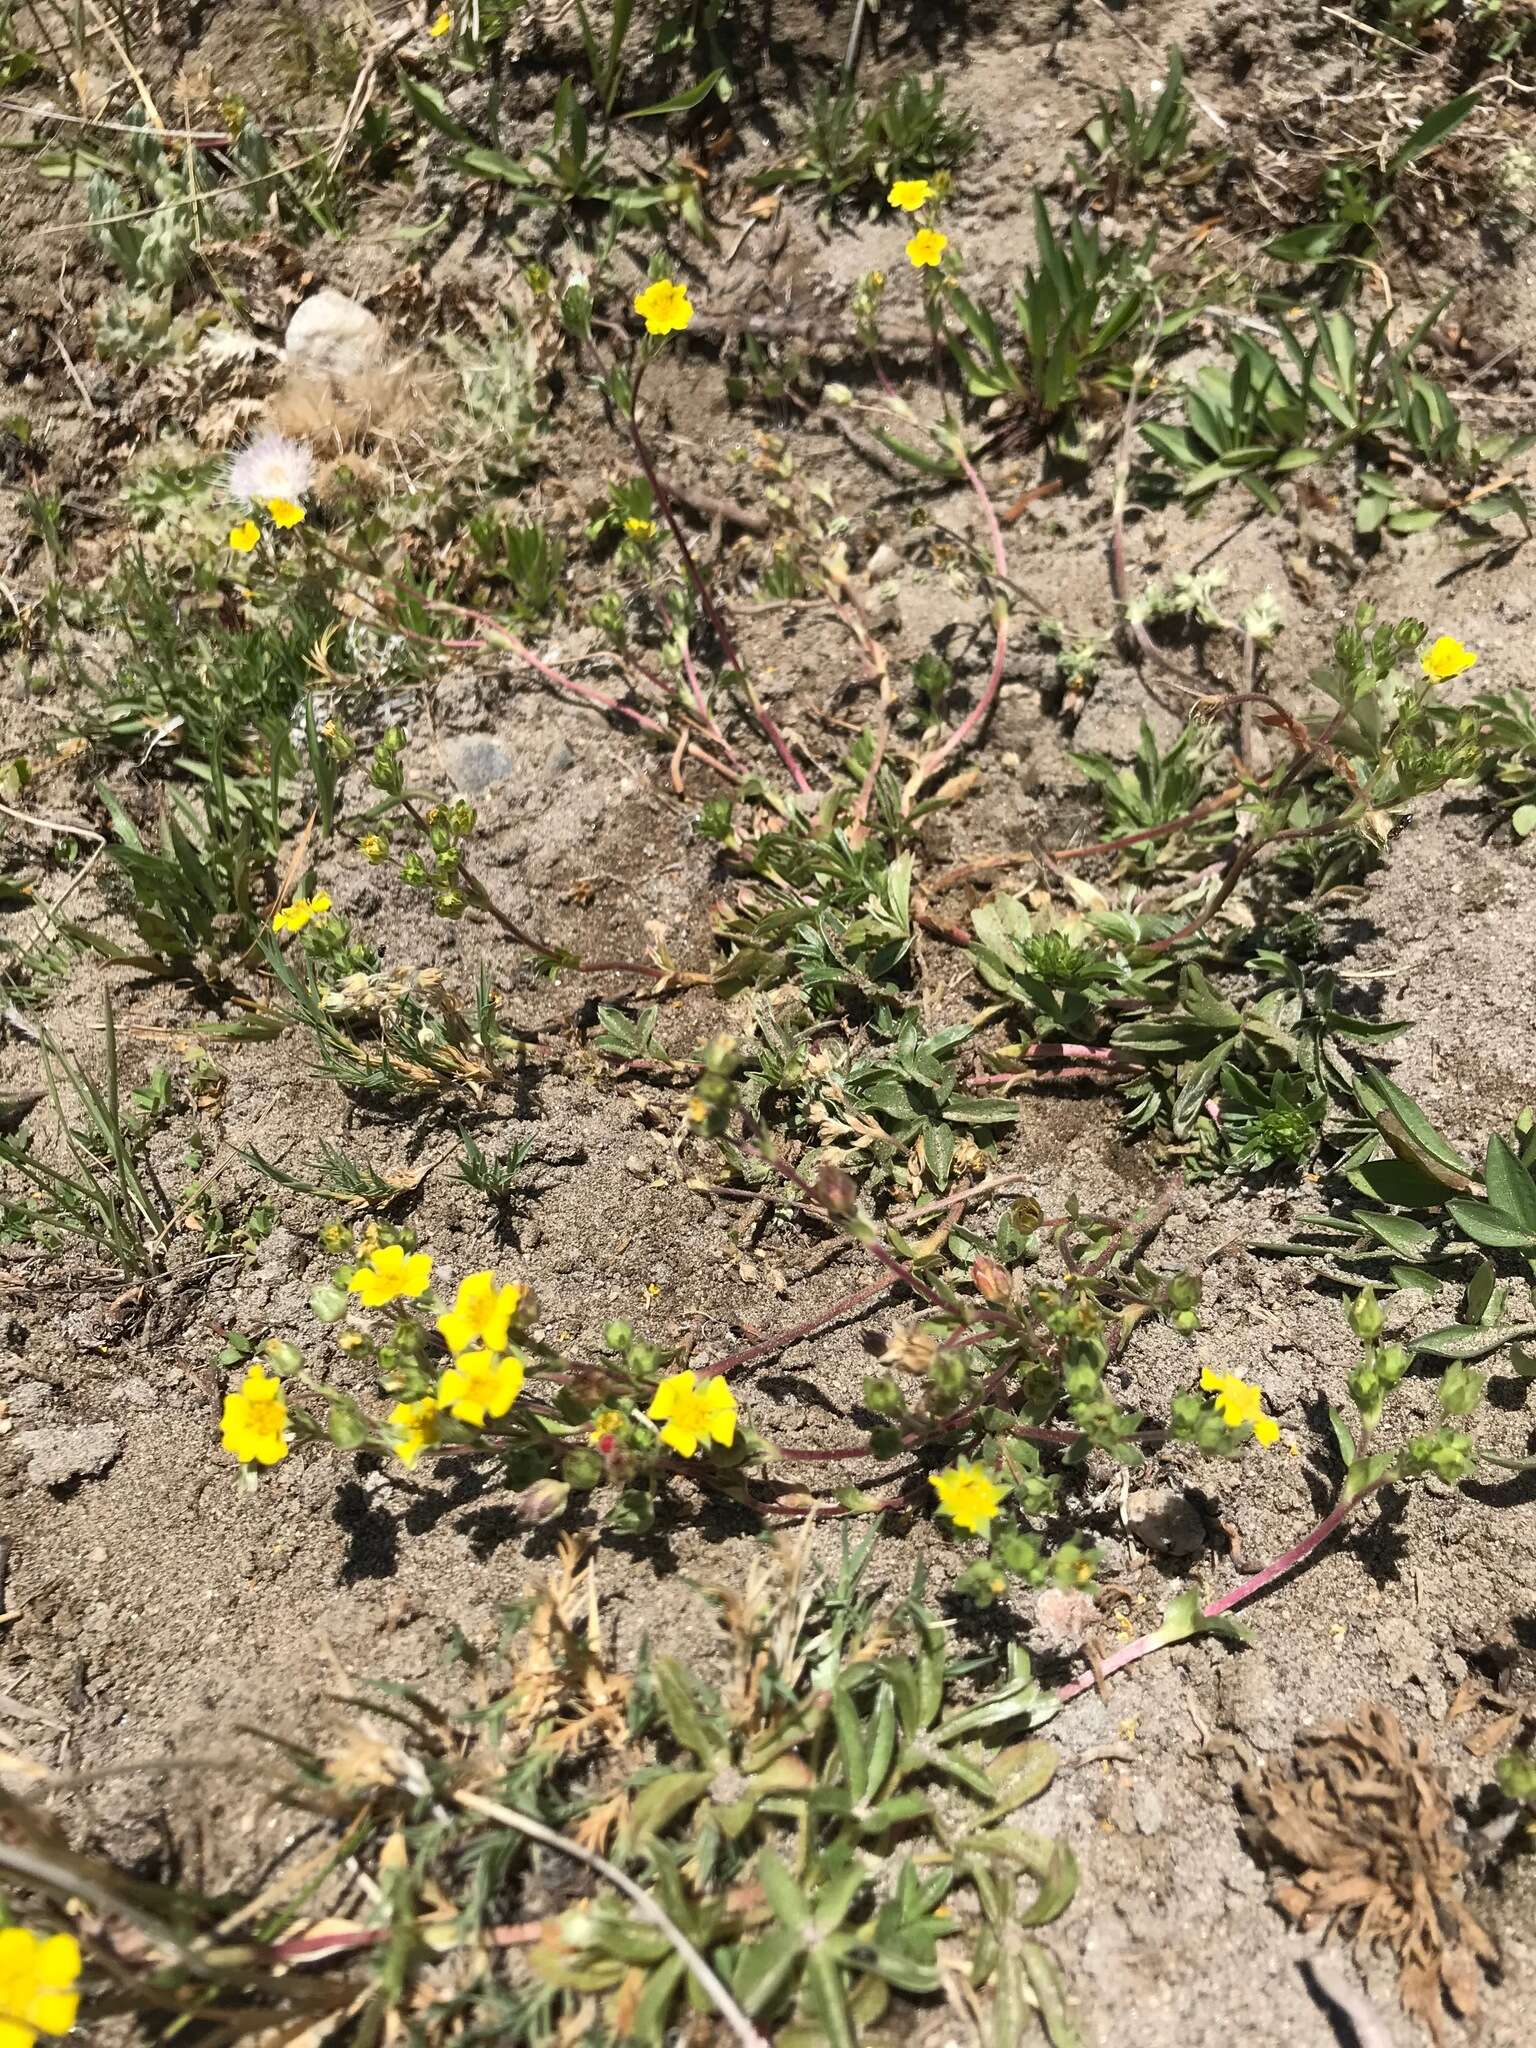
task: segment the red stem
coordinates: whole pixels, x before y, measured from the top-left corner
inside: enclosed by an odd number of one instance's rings
[[[1358,1505],[1387,1482],[1384,1477],[1371,1483],[1352,1496],[1338,1500],[1329,1514],[1297,1542],[1226,1593],[1203,1605],[1200,1611],[1205,1619],[1215,1619],[1254,1598],[1324,1545]],[[1095,1687],[1102,1679],[1132,1665],[1162,1645],[1158,1630],[1127,1644],[1097,1667],[1058,1689],[1057,1698],[1063,1704]]]
[[[916,793],[951,755],[959,749],[988,717],[1000,688],[1007,651],[1008,615],[1005,602],[999,597],[996,612],[996,645],[991,673],[985,689],[972,710],[948,738],[922,760],[909,786],[909,793]],[[1006,548],[996,512],[978,474],[963,448],[956,442],[956,456],[980,504],[991,541],[995,570],[1006,585],[1008,574]]]

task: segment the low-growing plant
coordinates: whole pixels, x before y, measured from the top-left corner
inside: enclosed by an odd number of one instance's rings
[[[1098,227],[1073,217],[1058,238],[1038,192],[1033,200],[1037,260],[1011,294],[1018,338],[1008,336],[990,311],[952,282],[942,302],[960,322],[946,334],[968,392],[977,398],[1016,401],[1041,433],[1052,429],[1098,389],[1129,389],[1134,361],[1170,347],[1193,315],[1187,310],[1164,315],[1155,307],[1148,270],[1155,248],[1155,235],[1136,248],[1106,239]]]
[[[1286,263],[1313,265],[1367,252],[1374,245],[1376,230],[1395,203],[1397,178],[1414,163],[1440,145],[1471,113],[1481,97],[1476,89],[1461,94],[1427,114],[1379,170],[1352,159],[1332,162],[1325,168],[1318,193],[1320,219],[1274,238],[1265,248],[1266,254]]]
[[[1092,154],[1087,163],[1072,165],[1080,183],[1090,189],[1103,186],[1109,207],[1117,205],[1122,194],[1163,183],[1187,152],[1194,129],[1194,110],[1183,83],[1183,52],[1170,48],[1163,83],[1151,103],[1144,103],[1129,86],[1122,84],[1113,99],[1099,98],[1097,111],[1080,132]]]
[[[920,1593],[883,1605],[864,1589],[867,1542],[826,1572],[785,1538],[736,1585],[708,1589],[723,1640],[723,1673],[713,1683],[661,1653],[618,1668],[599,1639],[596,1568],[568,1541],[552,1576],[506,1614],[501,1652],[472,1652],[447,1699],[375,1684],[347,1703],[356,1719],[326,1748],[275,1740],[274,1795],[322,1837],[309,1881],[283,1874],[231,1910],[232,1900],[153,1884],[63,1846],[50,1825],[8,1796],[0,1867],[24,1880],[46,1925],[86,1933],[79,1907],[133,1932],[127,1957],[88,1936],[89,1961],[71,1931],[55,1937],[56,1978],[92,2012],[109,1981],[118,2008],[154,2017],[168,2005],[215,2038],[254,2026],[280,2034],[349,2022],[386,2034],[406,2015],[427,2040],[452,2031],[552,2048],[575,2027],[655,2047],[710,2013],[743,2047],[841,2047],[941,2007],[948,1972],[962,1970],[990,2048],[1012,2048],[1039,2025],[1055,2048],[1081,2040],[1062,1971],[1039,1934],[1071,1905],[1079,1877],[1070,1849],[1020,1822],[1054,1776],[1055,1751],[1029,1732],[1054,1710],[1022,1650],[960,1658]],[[364,1876],[362,1909],[317,1914],[327,1875],[344,1867]],[[583,1870],[583,1899],[529,1918],[563,1862]]]
[[[154,1120],[153,1102],[133,1113],[124,1103],[114,1014],[110,1001],[103,1002],[102,1079],[99,1083],[81,1063],[45,1034],[39,1039],[42,1076],[61,1150],[50,1160],[34,1145],[29,1132],[0,1131],[0,1169],[24,1193],[0,1198],[0,1236],[57,1250],[70,1243],[106,1251],[130,1279],[156,1270],[165,1260],[174,1211],[150,1161],[146,1141]]]
[[[952,172],[970,153],[976,144],[976,126],[967,114],[953,114],[945,107],[946,81],[936,74],[927,85],[912,73],[887,86],[874,101],[862,98],[852,86],[816,89],[790,159],[758,175],[756,182],[769,186],[813,186],[829,204],[857,195],[873,198],[898,177]]]

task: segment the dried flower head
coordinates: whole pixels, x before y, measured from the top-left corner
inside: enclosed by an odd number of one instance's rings
[[[271,430],[258,437],[235,455],[228,468],[228,489],[234,498],[249,503],[296,505],[311,490],[315,466],[310,449],[303,443]]]

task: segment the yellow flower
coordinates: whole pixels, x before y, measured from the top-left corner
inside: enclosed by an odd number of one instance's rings
[[[592,1426],[587,1440],[593,1444],[600,1444],[605,1437],[610,1437],[623,1427],[625,1418],[622,1412],[610,1407],[596,1412],[592,1417]]]
[[[238,553],[248,553],[255,549],[259,541],[260,531],[255,521],[247,519],[232,527],[228,536],[228,547]]]
[[[349,1291],[357,1295],[366,1308],[378,1308],[400,1299],[417,1299],[427,1291],[432,1263],[430,1255],[421,1252],[409,1254],[399,1245],[383,1245],[373,1251],[365,1264],[359,1267],[348,1283]]]
[[[22,1926],[0,1929],[0,2048],[31,2048],[39,2034],[62,2036],[74,2027],[80,2001],[75,1987],[81,1968],[80,1948],[74,1937],[65,1933],[44,1937]]]
[[[359,848],[371,864],[377,864],[386,858],[388,853],[388,843],[377,833],[365,833],[358,841]]]
[[[395,1446],[396,1453],[407,1468],[413,1466],[421,1450],[440,1441],[437,1423],[438,1403],[429,1396],[416,1401],[396,1404],[388,1417],[391,1427],[399,1433]]]
[[[1262,1412],[1262,1390],[1237,1376],[1221,1374],[1206,1366],[1201,1372],[1201,1387],[1215,1396],[1214,1405],[1222,1421],[1231,1429],[1251,1425],[1254,1438],[1261,1446],[1272,1445],[1279,1437],[1278,1423]]]
[[[1465,647],[1451,636],[1443,635],[1436,639],[1422,659],[1422,667],[1425,674],[1436,682],[1448,680],[1468,670],[1475,665],[1478,659],[1476,652]]]
[[[440,1378],[437,1401],[457,1419],[477,1428],[483,1426],[488,1416],[499,1418],[507,1413],[522,1390],[526,1371],[522,1360],[513,1354],[502,1357],[483,1349],[463,1354]]]
[[[910,214],[919,210],[933,197],[933,188],[926,178],[895,179],[888,192],[888,202],[894,208]]]
[[[643,319],[649,334],[662,335],[685,329],[693,317],[693,309],[685,287],[666,278],[654,281],[637,294],[633,302],[635,312]]]
[[[266,501],[267,510],[275,525],[281,529],[289,529],[304,521],[305,515],[303,507],[290,499],[274,496]]]
[[[459,1284],[454,1307],[436,1319],[436,1327],[455,1356],[480,1347],[499,1353],[506,1349],[511,1321],[522,1298],[522,1289],[513,1283],[498,1289],[494,1272],[486,1271],[467,1275]]]
[[[625,520],[625,531],[632,538],[642,541],[648,541],[654,538],[657,530],[655,521],[646,518],[630,517]]]
[[[1009,1489],[996,1481],[981,1467],[964,1460],[955,1466],[930,1476],[929,1482],[937,1494],[940,1509],[959,1530],[972,1534],[985,1535]]]
[[[703,1441],[712,1441],[728,1448],[735,1440],[738,1402],[727,1382],[720,1375],[711,1376],[700,1389],[692,1370],[675,1373],[661,1382],[647,1412],[650,1418],[664,1425],[659,1434],[662,1442],[685,1458],[694,1456]]]
[[[448,10],[444,8],[429,25],[427,32],[430,37],[436,39],[443,37],[451,31],[452,25],[452,16]]]
[[[226,1395],[222,1415],[222,1447],[244,1462],[271,1465],[286,1457],[288,1413],[279,1380],[253,1364],[238,1390]],[[0,1990],[0,2014],[10,2009]],[[0,2048],[5,2048],[4,2035],[0,2030]]]
[[[311,898],[299,898],[275,912],[272,921],[274,930],[285,933],[295,933],[302,930],[315,918],[329,911],[331,907],[331,900],[325,892],[319,892]]]
[[[918,231],[906,244],[906,254],[913,268],[938,267],[950,239],[940,231],[930,228],[925,228]]]

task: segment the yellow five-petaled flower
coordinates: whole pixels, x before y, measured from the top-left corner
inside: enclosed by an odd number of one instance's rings
[[[657,530],[656,524],[652,519],[637,517],[628,517],[625,522],[625,531],[631,538],[647,543],[655,537]]]
[[[422,1252],[408,1254],[401,1245],[379,1246],[353,1274],[348,1283],[349,1291],[357,1295],[365,1308],[377,1308],[401,1299],[418,1299],[425,1293],[429,1284],[432,1262],[430,1255]]]
[[[662,1424],[660,1440],[684,1458],[692,1458],[704,1442],[713,1442],[728,1448],[734,1443],[737,1421],[737,1401],[725,1379],[715,1374],[699,1388],[693,1371],[681,1371],[660,1382],[647,1412],[650,1418]]]
[[[887,196],[889,204],[896,209],[910,214],[919,210],[933,197],[933,188],[927,178],[896,179],[890,187]]]
[[[407,1468],[413,1466],[421,1451],[439,1441],[437,1421],[439,1410],[438,1403],[429,1396],[414,1401],[399,1403],[391,1411],[388,1422],[396,1433],[395,1452]]]
[[[1279,1437],[1279,1425],[1263,1412],[1261,1389],[1235,1375],[1224,1375],[1206,1366],[1201,1373],[1201,1387],[1214,1395],[1214,1405],[1222,1421],[1230,1428],[1239,1428],[1246,1424],[1251,1425],[1254,1438],[1262,1447],[1272,1445]]]
[[[267,510],[275,525],[281,529],[289,529],[303,522],[306,516],[302,506],[290,499],[279,497],[272,497],[267,500]]]
[[[228,537],[228,545],[231,550],[238,553],[248,553],[254,550],[258,544],[260,536],[260,529],[254,520],[246,519],[231,528]]]
[[[452,27],[452,17],[448,9],[443,9],[429,25],[427,32],[430,38],[438,39],[448,34]]]
[[[1476,664],[1478,655],[1448,635],[1442,635],[1436,639],[1422,659],[1423,672],[1434,681],[1448,680],[1468,670]]]
[[[331,907],[331,900],[326,892],[318,892],[313,897],[296,899],[273,914],[272,923],[274,930],[284,933],[295,933],[301,931],[314,919],[329,911]]]
[[[226,1395],[222,1415],[222,1446],[244,1463],[275,1464],[288,1454],[288,1414],[279,1379],[265,1373],[259,1365],[252,1365],[239,1389]],[[4,2048],[4,2035],[0,2033],[0,2048]]]
[[[940,231],[930,228],[922,228],[906,243],[906,254],[914,268],[938,267],[941,262],[944,252],[948,246],[949,238]]]
[[[633,302],[635,312],[644,320],[647,332],[658,336],[685,329],[691,322],[694,311],[685,287],[666,277],[654,281],[637,294]]]
[[[984,1536],[1007,1494],[1008,1488],[994,1479],[981,1467],[962,1459],[955,1466],[931,1475],[929,1482],[937,1495],[940,1509],[958,1530]]]
[[[506,1350],[511,1322],[522,1298],[522,1289],[514,1283],[499,1287],[492,1270],[467,1275],[459,1284],[454,1307],[437,1318],[436,1327],[454,1355],[480,1347],[497,1352]]]
[[[501,1358],[490,1351],[478,1350],[462,1354],[440,1378],[437,1400],[455,1418],[474,1427],[482,1427],[488,1416],[496,1418],[506,1415],[522,1390],[526,1370],[521,1359],[511,1354]]]
[[[39,2035],[65,2036],[75,2025],[79,2002],[75,1987],[82,1965],[77,1939],[65,1933],[45,1937],[19,1925],[0,1929],[0,2048],[31,2048]]]

